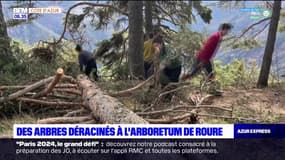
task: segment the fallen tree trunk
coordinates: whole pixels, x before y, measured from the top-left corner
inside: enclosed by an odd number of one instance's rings
[[[64,73],[64,72],[62,68],[58,68],[56,72],[56,74],[54,78],[50,84],[49,82],[49,84],[44,90],[33,96],[33,98],[38,98],[46,95],[49,94],[56,85],[60,80],[62,77]]]
[[[97,119],[102,123],[117,124],[148,124],[148,122],[127,108],[117,99],[106,94],[94,83],[90,81],[87,77],[83,75],[79,75],[77,78],[79,85],[83,90],[83,100],[87,102],[89,108],[92,112],[93,116]]]

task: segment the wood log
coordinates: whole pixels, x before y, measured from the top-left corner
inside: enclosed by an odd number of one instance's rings
[[[38,98],[46,95],[49,94],[56,85],[60,80],[62,77],[64,73],[63,69],[62,68],[58,68],[56,72],[56,74],[52,81],[53,82],[50,82],[48,86],[46,87],[48,88],[46,88],[37,94],[31,97],[36,98]]]
[[[16,100],[24,102],[34,103],[50,106],[73,106],[80,107],[84,105],[81,103],[69,102],[65,102],[47,101],[42,100],[27,98],[19,98]]]
[[[89,108],[92,112],[93,116],[94,117],[99,120],[100,123],[119,124],[148,124],[148,122],[142,118],[137,115],[132,111],[127,108],[117,99],[106,94],[96,85],[97,84],[92,82],[84,75],[79,75],[77,78],[79,85],[83,90],[83,100],[87,102]]]
[[[49,77],[49,78],[44,79],[33,84],[28,86],[25,88],[12,94],[7,97],[0,97],[0,103],[3,102],[4,102],[16,99],[19,97],[23,96],[23,95],[40,87],[46,84],[47,83],[51,82],[53,79],[53,77]]]
[[[57,117],[42,119],[37,121],[38,124],[66,124],[75,123],[79,123],[87,121],[89,121],[93,120],[92,116],[84,116],[80,117]]]

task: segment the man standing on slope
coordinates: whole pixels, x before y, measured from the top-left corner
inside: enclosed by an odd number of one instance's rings
[[[195,75],[203,69],[205,69],[207,73],[208,77],[209,82],[210,81],[215,79],[215,75],[214,74],[212,60],[216,53],[219,48],[220,44],[222,40],[222,37],[226,35],[230,32],[233,27],[231,24],[227,23],[220,24],[219,31],[211,35],[204,44],[203,48],[199,51],[194,63],[191,68],[191,70],[187,73],[183,75],[182,75],[181,79],[184,80],[193,78]]]

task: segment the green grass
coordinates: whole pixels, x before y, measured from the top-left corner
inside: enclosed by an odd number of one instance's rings
[[[34,124],[38,121],[37,120],[34,116],[26,114],[22,114],[24,115],[15,115],[12,119],[2,118],[0,121],[0,136],[12,136],[13,134],[13,125],[16,124]]]

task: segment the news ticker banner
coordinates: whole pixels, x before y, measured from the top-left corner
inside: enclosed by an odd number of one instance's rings
[[[23,20],[28,19],[28,15],[31,14],[58,14],[62,13],[62,9],[58,7],[50,7],[46,8],[13,8],[13,19],[19,20]]]
[[[18,139],[82,139],[99,138],[106,139],[225,139],[248,138],[285,138],[285,124],[185,124],[121,124],[48,124],[15,124],[13,130],[13,138]]]

